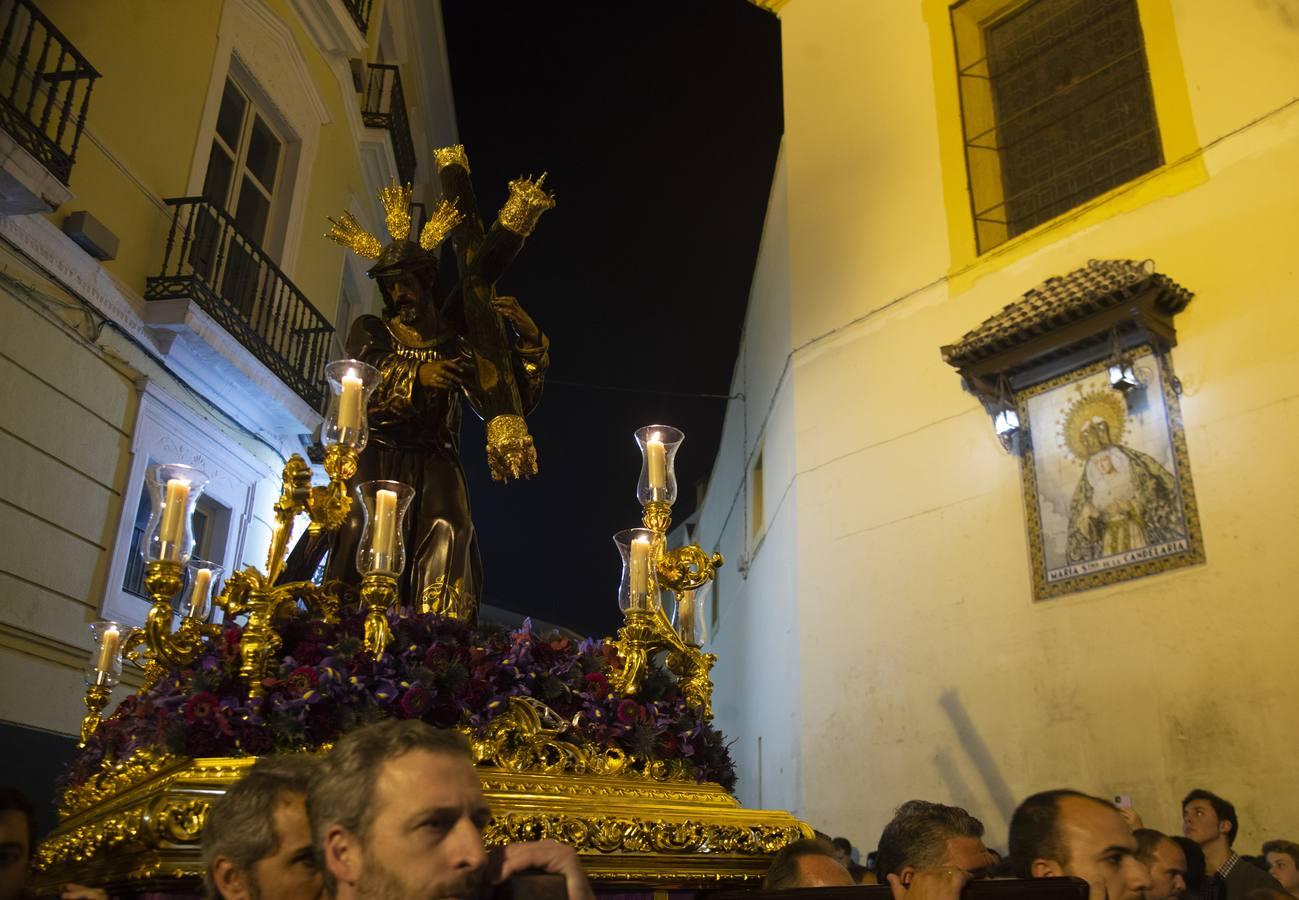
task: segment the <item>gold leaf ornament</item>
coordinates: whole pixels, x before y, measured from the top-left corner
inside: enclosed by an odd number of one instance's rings
[[[456,227],[464,221],[464,216],[450,199],[444,198],[433,211],[421,230],[419,240],[420,247],[426,251],[434,251]]]
[[[405,241],[409,235],[411,227],[410,205],[412,193],[410,184],[403,186],[394,181],[392,185],[381,189],[380,199],[385,211],[385,222],[388,233],[394,241]]]
[[[325,236],[336,243],[351,249],[363,258],[373,260],[378,258],[382,250],[381,242],[361,226],[359,222],[348,212],[344,212],[338,219],[328,218],[331,228]]]

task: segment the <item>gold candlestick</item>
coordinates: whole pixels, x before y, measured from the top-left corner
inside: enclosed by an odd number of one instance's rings
[[[83,748],[93,735],[101,723],[101,712],[108,702],[112,689],[106,685],[91,685],[87,687],[84,700],[88,711],[81,724],[79,748]]]
[[[397,581],[393,575],[382,572],[371,572],[363,577],[359,593],[367,610],[364,641],[365,648],[377,661],[393,638],[385,615],[397,598]]]

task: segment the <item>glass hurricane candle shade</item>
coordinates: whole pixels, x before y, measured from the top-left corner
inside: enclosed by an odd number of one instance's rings
[[[206,622],[212,612],[212,598],[219,593],[219,581],[223,572],[223,567],[206,560],[191,559],[188,565],[188,588],[185,593],[180,612],[183,617],[201,622]]]
[[[373,367],[359,360],[346,359],[328,363],[325,368],[327,381],[330,388],[329,404],[322,427],[321,441],[326,445],[342,444],[358,451],[364,449],[368,441],[368,404],[371,396],[381,381],[380,373]]]
[[[189,561],[194,544],[191,522],[196,504],[208,482],[208,478],[203,472],[190,466],[175,464],[152,465],[146,473],[146,484],[151,498],[151,516],[146,529],[141,551],[146,562],[159,560],[184,564]]]
[[[400,482],[377,480],[358,485],[355,490],[363,508],[365,522],[357,553],[357,569],[362,576],[374,573],[397,575],[403,571],[405,563],[405,551],[403,538],[405,517],[415,493],[413,488]]]
[[[622,572],[618,594],[619,608],[625,612],[632,609],[651,610],[657,608],[659,604],[657,584],[652,561],[655,534],[647,528],[635,528],[621,531],[614,535],[613,539],[621,556]]]
[[[93,645],[89,661],[85,671],[85,684],[92,686],[112,687],[120,681],[122,666],[122,647],[129,633],[129,628],[117,622],[109,620],[98,620],[90,625],[93,638]]]
[[[710,614],[708,605],[710,600],[712,583],[708,582],[699,589],[681,592],[677,597],[672,619],[673,627],[684,642],[698,648],[708,641],[708,618]]]
[[[635,439],[642,453],[642,466],[637,488],[637,497],[642,506],[651,502],[675,503],[677,495],[677,485],[674,467],[675,455],[684,438],[683,432],[671,426],[659,425],[649,425],[635,431]]]

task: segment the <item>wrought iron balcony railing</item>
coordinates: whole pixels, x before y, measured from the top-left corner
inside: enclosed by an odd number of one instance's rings
[[[321,411],[325,397],[324,368],[333,330],[329,321],[320,313],[257,244],[241,233],[231,216],[204,197],[166,199],[173,210],[161,274],[147,278],[145,300],[192,299],[313,408]]]
[[[363,35],[367,34],[373,0],[341,0],[344,6]]]
[[[4,22],[0,40],[0,126],[62,182],[68,184],[77,148],[85,124],[93,83],[100,75],[68,40],[30,0],[0,0],[0,21]]]
[[[363,121],[366,126],[387,129],[390,134],[399,175],[402,183],[413,183],[417,162],[399,70],[397,66],[384,64],[370,64],[362,111]]]

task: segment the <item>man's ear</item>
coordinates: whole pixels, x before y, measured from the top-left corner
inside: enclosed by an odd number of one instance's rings
[[[336,824],[328,829],[323,839],[324,862],[327,869],[339,883],[355,884],[360,877],[362,860],[359,844],[351,833],[340,825]]]
[[[1030,866],[1030,874],[1033,878],[1056,877],[1063,876],[1065,873],[1062,866],[1056,860],[1040,859],[1035,859]]]
[[[1228,820],[1219,819],[1218,824],[1218,830],[1220,835],[1229,835],[1232,829],[1232,823]]]
[[[225,900],[247,900],[252,894],[246,873],[226,857],[218,857],[213,861],[212,874],[212,880],[218,894]]]
[[[904,866],[898,873],[899,879],[904,887],[909,887],[916,871],[914,867],[910,866]]]

